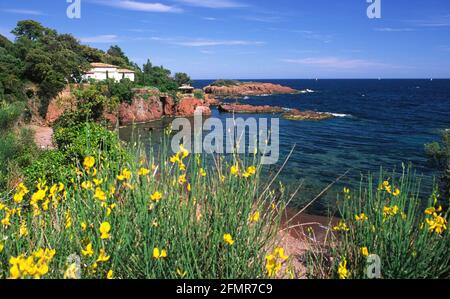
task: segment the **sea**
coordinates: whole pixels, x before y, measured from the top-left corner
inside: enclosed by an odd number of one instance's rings
[[[284,85],[302,91],[298,94],[287,95],[253,96],[236,99],[225,99],[224,102],[236,102],[255,105],[271,105],[292,109],[309,110],[333,114],[335,118],[323,121],[292,121],[283,119],[280,115],[238,115],[244,119],[250,117],[263,118],[280,117],[280,163],[266,169],[268,176],[275,174],[293,148],[294,149],[278,179],[292,192],[301,184],[301,189],[294,198],[293,204],[300,207],[313,199],[340,176],[346,174],[316,201],[310,208],[309,213],[325,214],[333,210],[336,199],[343,186],[358,188],[360,181],[369,174],[377,176],[380,170],[401,173],[404,167],[411,167],[420,179],[424,190],[429,192],[438,174],[429,162],[424,150],[424,144],[440,140],[443,131],[450,128],[450,80],[414,80],[410,79],[354,80],[264,80],[242,79],[242,81],[264,82]],[[232,116],[213,108],[213,116],[223,120]],[[196,80],[193,87],[203,88],[215,80]],[[168,121],[151,123],[153,133],[163,128]],[[132,129],[127,127],[121,129],[121,137],[126,140],[130,138]],[[150,126],[144,123],[140,129]],[[140,134],[149,130],[140,130]]]

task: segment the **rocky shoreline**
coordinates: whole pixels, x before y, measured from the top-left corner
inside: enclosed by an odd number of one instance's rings
[[[278,94],[295,94],[300,92],[289,87],[271,83],[247,82],[234,82],[227,85],[219,86],[211,85],[207,86],[202,90],[206,93],[218,97],[233,97],[256,96],[260,96]]]
[[[289,110],[281,107],[266,105],[260,106],[247,104],[233,103],[221,103],[216,97],[235,94],[240,96],[247,95],[256,95],[282,93],[291,93],[296,91],[291,88],[269,83],[242,83],[235,86],[205,87],[205,92],[211,92],[205,94],[204,99],[198,99],[192,96],[188,95],[183,96],[179,101],[175,101],[172,96],[162,93],[156,90],[143,88],[133,90],[134,97],[131,103],[121,103],[115,111],[103,111],[103,118],[107,120],[113,125],[118,123],[122,126],[137,123],[144,123],[159,120],[165,117],[192,117],[197,109],[201,110],[205,116],[212,114],[211,107],[217,106],[219,111],[223,113],[264,114],[281,114],[286,120],[301,121],[319,121],[334,118],[334,116],[330,114],[311,111]],[[50,101],[45,121],[48,125],[52,125],[60,117],[67,111],[76,110],[76,99],[71,93],[70,88],[66,88],[60,95]]]

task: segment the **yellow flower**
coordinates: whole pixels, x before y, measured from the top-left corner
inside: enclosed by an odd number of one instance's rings
[[[383,209],[383,214],[384,218],[391,217],[393,217],[397,215],[399,211],[399,207],[396,205],[395,205],[391,207],[386,207],[386,205]]]
[[[70,265],[69,266],[65,272],[63,278],[66,279],[77,279],[78,277],[77,273],[78,271],[77,265],[78,264],[74,263]]]
[[[99,200],[102,201],[106,201],[106,194],[102,189],[98,187],[98,189],[97,187],[94,195],[94,198]]]
[[[155,202],[159,202],[162,198],[162,194],[160,192],[156,192],[154,193],[150,196],[150,199]]]
[[[442,206],[439,206],[437,209],[433,207],[428,208],[425,210],[425,214],[429,215],[433,215],[434,213],[438,213],[442,211],[442,209],[443,211]]]
[[[235,242],[232,237],[231,234],[225,234],[223,237],[224,242],[231,246],[234,245]]]
[[[182,279],[184,279],[187,275],[187,271],[183,271],[185,272],[181,271],[183,270],[177,269],[177,271],[176,271],[178,276]]]
[[[345,258],[342,258],[339,264],[338,271],[339,279],[348,279],[349,277],[349,271],[347,269],[347,262]]]
[[[200,168],[199,172],[201,177],[206,177],[207,175],[206,171],[202,168]]]
[[[109,280],[113,279],[113,270],[109,270],[107,274],[107,279]]]
[[[230,169],[230,171],[231,175],[236,176],[240,175],[239,174],[239,168],[238,164],[233,165]]]
[[[93,256],[94,252],[92,247],[92,243],[88,243],[90,244],[87,244],[85,249],[82,250],[82,255],[85,256],[89,256],[89,257]]]
[[[181,144],[180,147],[180,154],[181,154],[183,159],[187,158],[189,155],[189,151],[185,149],[183,144]]]
[[[140,168],[138,172],[138,175],[141,176],[145,176],[149,175],[150,171],[149,169],[144,168]]]
[[[153,258],[155,259],[159,259],[166,258],[167,256],[167,251],[163,249],[164,250],[160,250],[160,249],[156,247],[156,248],[153,249]]]
[[[364,247],[360,248],[360,251],[363,256],[366,257],[369,255],[369,252],[367,247]]]
[[[260,213],[261,212],[257,211],[252,215],[250,217],[250,222],[258,222],[260,219]]]
[[[398,197],[401,193],[400,189],[398,188],[396,188],[392,194],[393,196]]]
[[[16,189],[16,193],[13,198],[14,202],[16,203],[20,203],[23,201],[23,197],[27,194],[29,193],[29,191],[23,183],[20,183]]]
[[[22,220],[21,223],[19,230],[19,234],[21,237],[29,235],[28,234],[28,230],[26,220]]]
[[[110,257],[111,256],[107,256],[105,251],[104,249],[100,249],[100,252],[98,257],[96,261],[97,263],[100,262],[105,262],[109,261]]]
[[[368,217],[364,214],[366,213],[362,213],[359,215],[355,215],[355,220],[358,222],[363,222],[368,221]]]
[[[271,254],[271,255],[266,256],[266,269],[268,277],[272,278],[276,276],[281,268],[281,262],[278,262],[276,256]]]
[[[256,167],[254,166],[250,166],[250,168],[249,166],[245,172],[244,171],[243,177],[248,178],[256,174]]]
[[[343,190],[344,194],[349,194],[350,193],[350,189],[346,187],[345,186]]]
[[[191,192],[192,188],[191,189],[191,184],[188,184],[187,187],[188,192]]]
[[[66,213],[66,217],[65,228],[68,229],[72,226],[72,222],[70,210],[69,209]]]
[[[181,162],[181,161],[178,154],[175,155],[170,158],[170,162],[173,164]]]
[[[95,158],[91,156],[86,156],[88,157],[85,157],[83,164],[84,168],[87,170],[91,169],[95,164]]]
[[[447,230],[447,225],[448,223],[446,219],[441,216],[440,216],[435,213],[434,213],[432,219],[426,219],[427,225],[428,223],[429,228],[428,228],[430,232],[434,232],[437,234],[441,234]]]
[[[84,181],[86,182],[82,182],[81,187],[86,190],[90,190],[93,189],[93,185],[91,181]]]
[[[181,185],[185,184],[187,182],[186,177],[186,175],[180,175],[178,179],[178,183]]]
[[[111,227],[109,223],[107,222],[103,222],[100,226],[101,239],[105,240],[110,238],[110,233]]]
[[[285,261],[290,257],[284,254],[284,249],[280,247],[278,247],[274,249],[273,254],[273,255],[277,256],[284,261]]]
[[[350,229],[345,222],[341,221],[340,221],[338,225],[333,228],[334,231],[349,231]]]
[[[96,187],[97,186],[98,187],[99,186],[103,183],[103,179],[93,179],[93,181]]]
[[[2,242],[0,242],[0,253],[3,251],[4,247],[4,243]]]
[[[87,224],[84,222],[82,222],[80,226],[81,226],[82,231],[86,231],[87,228]]]
[[[132,175],[131,171],[129,171],[126,167],[121,173],[121,174],[117,176],[117,178],[119,181],[130,180]]]

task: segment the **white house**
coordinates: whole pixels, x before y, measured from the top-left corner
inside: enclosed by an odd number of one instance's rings
[[[102,63],[91,63],[91,69],[87,73],[83,75],[83,79],[87,80],[91,79],[98,80],[114,79],[115,81],[119,81],[126,78],[130,79],[131,81],[135,81],[135,72],[131,70],[126,69],[122,69],[116,66],[108,64]]]

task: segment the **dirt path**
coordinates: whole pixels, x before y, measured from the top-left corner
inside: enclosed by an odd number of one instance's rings
[[[306,268],[302,257],[305,252],[310,249],[311,244],[322,243],[327,236],[327,232],[331,226],[336,225],[336,219],[326,217],[303,214],[297,215],[297,211],[288,208],[283,216],[282,224],[283,222],[282,229],[278,236],[280,239],[280,246],[284,248],[287,255],[291,257],[291,265],[294,269],[297,278],[306,279]]]
[[[37,146],[43,149],[54,149],[54,146],[52,142],[53,133],[53,129],[50,127],[45,127],[33,125],[31,125],[27,127],[35,131],[35,142]]]

